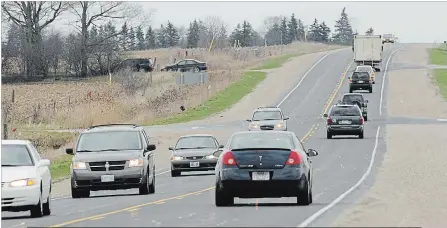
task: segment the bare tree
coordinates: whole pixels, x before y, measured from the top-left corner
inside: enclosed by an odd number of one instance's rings
[[[208,16],[206,17],[205,17],[201,24],[202,29],[201,33],[199,37],[200,41],[198,42],[202,45],[199,46],[205,47],[209,47],[210,43],[214,38],[214,42],[216,42],[216,40],[224,39],[226,36],[227,26],[223,20],[220,17],[216,16]]]
[[[49,25],[66,10],[66,6],[65,2],[27,1],[16,1],[12,2],[2,2],[2,20],[7,20],[14,23],[24,30],[26,40],[25,45],[25,77],[36,75],[38,73],[46,75],[48,69],[45,69],[44,60],[40,57],[43,56],[42,34],[42,30]]]

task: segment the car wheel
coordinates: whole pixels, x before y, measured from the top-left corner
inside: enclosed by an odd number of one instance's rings
[[[364,137],[364,132],[362,132],[364,131],[360,132],[359,137],[359,139],[363,139]]]
[[[298,195],[297,198],[297,204],[300,205],[307,205],[311,204],[312,200],[312,194],[310,184],[307,178],[305,176],[305,183],[303,189],[299,189]]]
[[[176,177],[181,175],[181,171],[171,170],[171,177]]]
[[[364,116],[364,121],[367,121],[368,119],[368,117],[366,116]]]
[[[328,132],[327,133],[327,139],[332,139],[333,136],[332,133]]]
[[[39,199],[39,203],[38,201],[37,205],[32,206],[31,210],[30,208],[30,213],[31,217],[35,218],[40,217],[44,216],[43,215],[43,211],[42,196],[42,190],[40,193]]]
[[[149,194],[150,183],[149,181],[150,177],[149,179],[149,172],[146,176],[146,180],[147,181],[143,182],[142,186],[139,187],[139,194],[141,195],[145,195]]]
[[[90,190],[86,189],[87,190],[82,189],[81,191],[81,189],[77,189],[72,187],[71,190],[72,198],[88,198],[90,195]]]
[[[151,194],[155,193],[155,166],[153,169],[152,180],[152,182],[150,186],[149,187],[149,193]]]
[[[371,86],[369,89],[369,93],[372,93],[373,92],[373,88]]]
[[[143,68],[141,68],[140,67],[139,72],[145,72],[147,71]]]
[[[349,93],[353,93],[354,90],[350,88],[349,91]]]
[[[196,67],[192,70],[195,72],[200,72],[200,68],[198,67]]]
[[[234,197],[232,197],[224,190],[219,187],[218,188],[219,184],[216,184],[215,193],[215,204],[217,207],[226,206],[230,206],[234,204]]]
[[[46,216],[51,214],[51,204],[50,206],[51,202],[50,204],[51,200],[51,188],[50,186],[50,190],[47,200],[47,202],[43,204],[43,215],[45,215]]]

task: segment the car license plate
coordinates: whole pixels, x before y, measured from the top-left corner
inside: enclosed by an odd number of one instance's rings
[[[114,182],[114,175],[102,175],[101,178],[101,182]]]
[[[340,124],[351,124],[352,122],[348,120],[344,120],[340,121]]]
[[[364,83],[364,81],[358,81],[358,83]]]
[[[253,172],[252,175],[252,180],[256,181],[269,180],[270,178],[270,173],[268,172]]]
[[[190,162],[190,167],[199,167],[200,165],[201,164],[197,161],[195,162]]]

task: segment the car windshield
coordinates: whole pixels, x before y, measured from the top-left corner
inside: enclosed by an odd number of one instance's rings
[[[352,76],[352,79],[357,80],[368,80],[369,78],[369,73],[365,72],[354,72]]]
[[[344,107],[337,107],[333,108],[333,109],[330,116],[359,116],[361,115],[357,107],[355,106],[346,106]]]
[[[293,141],[290,135],[286,134],[270,133],[250,133],[246,134],[237,134],[232,137],[230,145],[231,150],[239,149],[252,148],[256,149],[269,148],[288,149],[292,150],[294,147]]]
[[[29,152],[27,147],[24,145],[2,145],[1,150],[1,165],[4,166],[34,166],[34,163],[32,158]]]
[[[142,144],[139,132],[137,131],[105,131],[103,132],[90,132],[81,134],[77,147],[77,152],[107,151],[130,150],[142,150]]]
[[[345,103],[348,103],[357,102],[355,101],[359,102],[363,102],[363,96],[359,95],[347,95],[345,96],[344,96],[342,101]]]
[[[385,38],[391,38],[393,36],[390,34],[386,34],[382,36]]]
[[[191,149],[210,148],[217,148],[214,138],[209,136],[193,136],[191,137],[183,137],[179,139],[176,145],[176,149],[178,150],[187,149]]]
[[[281,112],[277,111],[256,111],[253,115],[253,121],[270,120],[281,120],[282,118]]]

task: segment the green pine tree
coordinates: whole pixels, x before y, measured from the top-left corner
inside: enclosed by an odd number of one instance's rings
[[[288,24],[288,36],[287,34],[288,43],[299,40],[299,36],[298,31],[299,28],[297,19],[296,19],[294,14],[293,13]]]
[[[336,21],[335,28],[334,41],[339,44],[344,45],[349,45],[352,43],[353,37],[353,31],[349,21],[348,16],[346,12],[346,7],[344,7],[341,13],[341,15],[340,19]]]
[[[288,37],[287,20],[285,16],[281,22],[280,26],[281,36],[281,44],[288,44]]]
[[[136,30],[136,38],[137,42],[136,47],[137,50],[144,50],[145,48],[145,43],[146,43],[144,38],[144,34],[142,30],[142,27],[140,26],[138,26]]]
[[[145,40],[145,47],[148,49],[152,49],[156,48],[156,36],[151,26],[149,26],[146,33]]]

